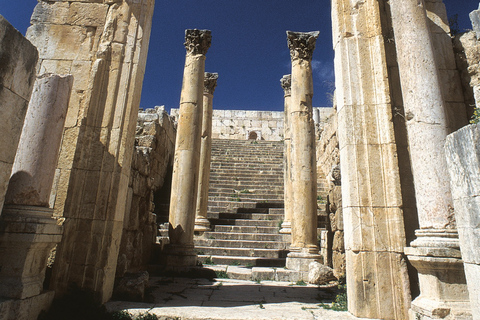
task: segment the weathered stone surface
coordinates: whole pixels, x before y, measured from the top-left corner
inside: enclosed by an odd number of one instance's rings
[[[199,165],[199,176],[195,220],[195,226],[194,231],[202,232],[210,230],[210,223],[207,218],[207,213],[209,193],[210,168],[211,160],[212,134],[213,95],[217,84],[218,74],[206,72],[204,76],[203,110],[201,130],[200,162]]]
[[[157,216],[154,212],[160,213],[159,209],[155,208],[154,202],[161,201],[153,197],[168,182],[167,171],[172,169],[175,144],[175,127],[172,118],[168,116],[163,107],[157,107],[153,109],[140,110],[137,123],[136,144],[133,155],[129,185],[126,202],[126,210],[116,272],[116,278],[122,277],[126,273],[136,273],[145,269],[151,258],[151,254],[157,232]],[[143,147],[139,145],[141,138],[149,135],[156,144]]]
[[[480,246],[480,238],[479,234],[480,222],[480,124],[476,124],[467,126],[448,136],[445,148],[451,183],[453,200],[463,262],[464,262],[466,278],[469,292],[470,303],[474,319],[480,318],[480,254],[478,249]]]
[[[35,47],[16,30],[0,14],[0,116],[0,211],[3,205],[10,175],[22,129],[25,116],[35,80],[35,69],[38,57],[38,53]]]
[[[180,100],[180,107],[177,131],[171,193],[169,219],[169,232],[171,249],[167,257],[167,264],[174,265],[194,265],[196,261],[193,251],[193,239],[195,220],[195,211],[198,185],[202,122],[205,62],[205,54],[210,46],[211,32],[207,30],[194,30],[186,30],[185,45],[187,50],[182,89]]]
[[[349,311],[356,316],[389,319],[406,319],[410,301],[409,280],[405,263],[400,263],[406,242],[405,235],[402,189],[397,142],[393,120],[393,106],[402,106],[401,96],[395,96],[395,88],[399,85],[392,68],[395,64],[395,52],[389,39],[393,36],[389,22],[387,2],[333,0],[332,5],[333,43],[335,51],[335,72],[339,151],[341,161],[342,211],[345,231],[346,267]]]
[[[327,284],[328,282],[336,279],[333,272],[333,269],[318,262],[314,261],[309,264],[308,278],[308,282],[311,284],[321,285],[323,284]]]
[[[395,32],[396,49],[405,111],[405,115],[419,223],[420,229],[416,231],[417,239],[410,243],[411,248],[404,249],[409,260],[419,273],[420,295],[412,302],[411,311],[417,318],[430,317],[435,309],[429,301],[435,301],[451,314],[466,310],[468,297],[461,262],[457,254],[449,255],[458,246],[453,206],[444,148],[446,136],[460,124],[466,122],[462,93],[458,73],[455,69],[452,44],[449,38],[449,27],[444,24],[447,19],[445,9],[441,1],[430,1],[420,5],[407,1],[391,0],[392,22]],[[459,116],[449,118],[451,105],[447,105],[445,101],[459,102]]]
[[[48,207],[49,199],[53,181],[64,125],[67,108],[73,81],[73,77],[46,74],[39,77],[36,81],[26,116],[20,141],[14,163],[5,202],[7,204],[15,204]]]
[[[306,266],[313,260],[317,261],[321,260],[317,240],[317,188],[315,140],[315,132],[313,120],[312,106],[313,86],[311,61],[314,48],[319,32],[301,33],[287,31],[287,39],[292,61],[291,86],[291,94],[288,117],[291,149],[290,167],[292,198],[292,244],[287,259],[287,268],[299,271],[306,271]],[[296,261],[302,259],[306,261]]]
[[[145,297],[145,290],[147,289],[149,280],[149,273],[146,271],[133,274],[126,274],[119,282],[116,286],[114,290],[114,297],[117,299],[127,301],[143,301]]]
[[[125,211],[134,142],[134,134],[148,47],[154,0],[140,1],[113,1],[107,2],[93,1],[39,1],[33,24],[27,31],[27,36],[38,48],[42,60],[37,69],[43,73],[74,73],[75,77],[67,115],[66,126],[60,152],[56,188],[53,194],[55,214],[66,218],[64,239],[58,248],[51,282],[58,295],[65,293],[73,282],[84,289],[93,291],[100,302],[104,302],[111,297]]]
[[[479,10],[475,10],[470,13],[469,15],[473,29],[474,33],[475,32],[477,39],[480,39],[480,8],[479,6]]]
[[[280,81],[282,88],[284,91],[284,220],[281,226],[283,228],[278,232],[285,234],[290,234],[292,230],[293,204],[293,198],[291,168],[291,162],[292,152],[291,145],[290,122],[291,87],[291,74],[287,75],[284,75]]]

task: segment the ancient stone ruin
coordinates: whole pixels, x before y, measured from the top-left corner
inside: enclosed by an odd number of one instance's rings
[[[346,278],[349,312],[356,317],[378,319],[480,319],[480,239],[479,235],[480,129],[478,122],[480,95],[480,10],[471,13],[474,30],[452,37],[442,0],[332,1],[332,27],[336,84],[333,109],[312,108],[312,56],[319,32],[287,32],[286,38],[292,64],[291,74],[282,77],[280,83],[284,91],[284,112],[214,109],[214,91],[221,88],[221,75],[205,71],[205,60],[212,41],[211,30],[187,29],[185,35],[186,60],[179,108],[168,115],[162,107],[138,111],[150,34],[154,1],[49,1],[39,0],[25,38],[0,15],[0,319],[35,319],[57,301],[77,290],[88,293],[96,303],[103,304],[113,298],[143,300],[149,275],[171,272],[182,275],[197,270],[208,271],[207,264],[232,265],[230,275],[239,279],[303,281],[318,285]]]

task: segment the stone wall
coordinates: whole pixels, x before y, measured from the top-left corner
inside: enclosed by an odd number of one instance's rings
[[[171,117],[160,106],[153,109],[139,110],[135,140],[135,149],[132,160],[132,165],[126,204],[126,210],[116,276],[120,277],[127,273],[132,273],[144,270],[150,259],[151,251],[157,235],[157,227],[153,194],[164,185],[167,174],[168,168],[173,166],[176,128]]]
[[[273,141],[280,141],[284,139],[284,112],[278,111],[261,111],[239,110],[213,110],[212,135],[212,139],[224,139],[245,140],[249,139]],[[314,108],[314,119],[322,128],[324,120],[332,113],[332,108]],[[178,118],[178,109],[171,109],[170,113],[173,117]]]
[[[52,277],[52,286],[60,297],[74,284],[85,290],[94,292],[97,302],[105,302],[110,298],[113,288],[124,217],[134,142],[134,135],[149,42],[154,0],[78,1],[47,1],[39,0],[31,19],[32,26],[27,30],[27,38],[39,49],[38,73],[74,74],[74,78],[57,169],[57,178],[53,198],[55,215],[65,217],[64,236],[57,250]]]
[[[24,37],[5,19],[0,14],[0,213],[3,206],[5,195],[10,177],[11,171],[20,137],[31,93],[32,92],[36,74],[35,69],[38,57],[38,53],[35,47]]]
[[[345,277],[345,253],[341,188],[340,169],[340,158],[337,131],[338,127],[336,110],[335,110],[328,119],[321,131],[316,150],[317,154],[317,170],[319,179],[323,179],[318,183],[325,183],[327,196],[325,206],[328,219],[327,229],[322,238],[322,254],[324,258],[324,263],[334,269],[334,273],[337,278]]]

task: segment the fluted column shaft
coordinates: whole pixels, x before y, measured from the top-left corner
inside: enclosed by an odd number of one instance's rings
[[[206,72],[204,79],[203,106],[202,131],[201,137],[199,175],[199,183],[197,195],[196,213],[195,226],[194,231],[202,232],[210,230],[210,224],[207,218],[208,199],[210,172],[211,157],[212,135],[212,124],[213,102],[213,95],[217,83],[218,75],[217,73],[210,73]]]
[[[195,220],[195,212],[198,184],[200,151],[203,105],[203,96],[205,60],[205,55],[211,43],[211,33],[207,30],[196,30],[186,30],[186,39],[185,46],[187,50],[180,104],[176,141],[175,159],[173,169],[169,219],[169,233],[172,252],[177,252],[180,256],[179,260],[167,262],[167,264],[178,265],[188,265],[195,264],[196,257],[193,251],[193,236]]]
[[[284,220],[281,227],[280,233],[287,234],[291,234],[291,224],[293,208],[292,197],[292,180],[290,168],[291,164],[291,147],[290,124],[289,117],[291,98],[291,75],[284,75],[280,81],[284,92],[284,213]]]

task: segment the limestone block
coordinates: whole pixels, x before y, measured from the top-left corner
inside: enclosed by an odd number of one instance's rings
[[[332,265],[334,270],[334,274],[336,278],[341,279],[339,278],[345,277],[346,261],[346,256],[344,252],[333,251],[332,256]]]
[[[475,316],[480,316],[480,296],[478,290],[480,286],[479,268],[480,262],[480,254],[478,249],[480,245],[480,163],[480,124],[476,124],[467,126],[448,136],[445,146],[446,156],[449,169],[455,215],[461,250],[465,268],[467,283],[470,293],[470,300],[473,312]]]
[[[353,252],[349,250],[346,252],[347,282],[348,308],[350,312],[359,317],[372,318],[378,315],[393,314],[395,319],[403,319],[409,307],[408,303],[403,304],[402,301],[410,302],[410,292],[404,288],[409,288],[409,282],[407,273],[406,262],[403,254],[398,253],[378,252]],[[393,290],[395,296],[404,298],[395,300],[389,299],[385,299],[385,297],[376,293],[379,292],[384,292],[387,290]],[[381,274],[376,276],[375,270],[381,270]],[[362,274],[361,278],[354,277],[356,273]]]
[[[73,25],[87,26],[91,26],[100,27],[105,24],[106,16],[107,16],[108,4],[92,3],[72,2],[70,6],[67,19],[67,23]]]
[[[122,278],[117,285],[114,290],[114,297],[121,300],[128,301],[136,301],[143,302],[145,295],[145,291],[148,286],[149,276],[148,272],[144,271],[139,273],[133,274],[129,274]]]
[[[344,238],[344,234],[342,231],[338,231],[334,233],[334,237],[332,247],[333,250],[336,251],[344,252],[345,251]]]
[[[65,2],[45,2],[43,1],[38,3],[38,5],[34,9],[30,22],[33,24],[43,21],[47,23],[63,25],[67,22],[67,17],[69,9],[69,3]]]
[[[326,284],[331,281],[336,279],[333,272],[333,269],[318,262],[314,261],[309,264],[308,281],[310,284],[314,284],[319,285]]]
[[[473,30],[475,33],[477,37],[477,39],[480,39],[480,8],[479,6],[479,10],[475,10],[470,13],[469,15],[472,25]]]

